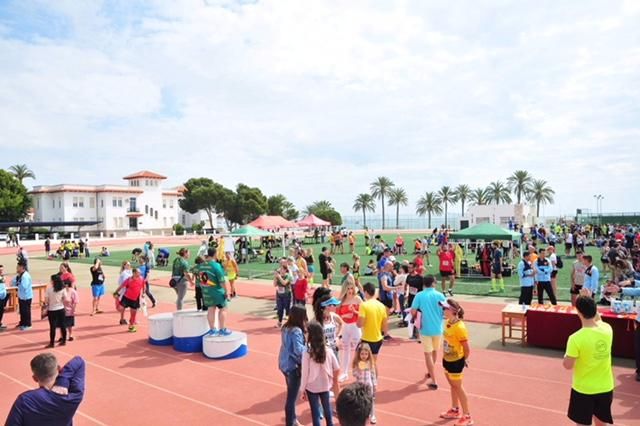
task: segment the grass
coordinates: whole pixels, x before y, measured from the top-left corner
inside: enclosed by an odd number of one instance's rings
[[[498,293],[489,293],[491,285],[489,279],[475,279],[462,278],[456,279],[455,289],[457,293],[488,296],[511,297],[517,298],[519,294],[519,282],[517,276],[504,277],[506,291]],[[246,278],[261,278],[270,279],[276,265],[263,263],[264,256],[258,256],[259,261],[240,265],[240,276]],[[558,274],[558,300],[571,300],[569,294],[571,271],[574,258],[563,256],[564,249],[560,249],[564,265]],[[100,258],[105,265],[120,267],[122,261],[131,259],[131,250],[112,251],[111,256]],[[366,256],[364,250],[364,237],[359,235],[356,242],[356,251],[361,257],[362,272],[371,257],[375,260],[375,256]],[[317,260],[323,244],[307,244],[305,248],[313,248],[316,264],[315,283],[321,282]],[[344,261],[352,265],[352,258],[348,251],[348,245],[345,245],[345,255],[340,254],[334,255],[337,266]],[[427,269],[427,273],[434,274],[439,279],[435,247],[432,247],[432,253],[430,259],[433,266]],[[593,256],[595,265],[602,271],[599,250],[594,247],[587,247],[585,251]],[[172,262],[176,255],[177,247],[166,246],[172,251],[168,267],[157,267],[158,270],[170,271]],[[416,234],[403,234],[408,249],[413,249],[413,240],[420,236]],[[71,263],[86,264],[91,264],[93,259],[71,259]],[[466,257],[470,266],[476,264],[475,253],[469,253]],[[188,246],[192,254],[191,263],[200,246]],[[361,276],[361,282],[376,282],[375,277],[369,277]],[[398,260],[413,259],[414,255],[395,256]],[[277,248],[271,251],[275,256],[279,256],[283,253],[281,248]],[[393,241],[396,237],[388,234],[387,241]],[[334,284],[339,282],[339,277],[334,277]],[[517,266],[517,259],[513,261]],[[161,247],[156,245],[156,249]]]

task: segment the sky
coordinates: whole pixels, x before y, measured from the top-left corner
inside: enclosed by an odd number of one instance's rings
[[[124,184],[121,177],[145,168],[168,176],[167,187],[175,186],[192,177],[207,176],[231,188],[240,182],[261,188],[266,195],[283,193],[300,209],[315,200],[328,199],[344,215],[353,215],[353,201],[377,176],[386,176],[409,193],[409,205],[400,214],[413,214],[417,198],[444,185],[483,187],[521,168],[546,181],[556,192],[554,205],[543,208],[543,215],[575,214],[575,208],[595,209],[594,194],[603,194],[603,211],[640,211],[640,200],[634,194],[640,182],[634,155],[640,136],[640,1],[592,0],[546,1],[422,1],[260,0],[56,1],[2,0],[0,10],[0,168],[25,162],[38,178],[24,182],[29,186],[65,183]]]

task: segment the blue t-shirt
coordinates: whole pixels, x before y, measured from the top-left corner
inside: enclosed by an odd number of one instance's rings
[[[443,310],[438,302],[445,301],[444,295],[431,287],[424,289],[417,294],[414,299],[411,308],[416,310],[420,310],[422,314],[421,329],[421,335],[426,336],[439,336],[443,334]]]

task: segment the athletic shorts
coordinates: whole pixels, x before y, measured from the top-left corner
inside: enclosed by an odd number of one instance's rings
[[[430,353],[439,350],[441,342],[441,336],[427,336],[421,335],[421,339],[423,347],[425,353]]]
[[[75,317],[73,316],[65,316],[64,323],[64,327],[67,328],[74,327],[75,325]]]
[[[614,424],[611,411],[611,406],[613,399],[613,391],[591,395],[583,394],[573,389],[572,388],[567,416],[574,422],[585,425],[591,424],[593,415],[606,424]]]
[[[392,308],[393,306],[393,299],[390,295],[387,297],[383,298],[379,298],[379,300],[384,306],[388,308]]]
[[[492,272],[495,274],[502,274],[502,266],[500,265],[493,265],[492,268]]]
[[[208,307],[216,307],[220,309],[225,308],[228,303],[226,297],[224,293],[218,289],[212,286],[202,286],[202,292],[204,305]]]
[[[444,278],[444,277],[448,277],[452,275],[453,275],[453,271],[444,271],[440,270],[440,276]]]
[[[383,340],[381,340],[377,342],[370,342],[363,340],[362,341],[363,343],[367,343],[370,347],[373,355],[377,355],[379,352],[383,343]]]
[[[558,270],[553,270],[551,273],[551,278],[556,278],[558,273]]]
[[[327,280],[328,278],[329,272],[327,271],[321,271],[322,278],[323,280]]]
[[[442,364],[445,371],[448,376],[453,380],[462,380],[462,372],[465,367],[465,358],[460,359],[455,361],[448,361],[443,359]]]
[[[104,284],[91,284],[92,297],[97,298],[103,296],[105,293]]]
[[[565,243],[565,247],[568,251],[569,250],[572,248],[572,243]]]
[[[575,287],[575,290],[572,286],[570,289],[570,294],[574,295],[578,295],[580,291],[583,287],[582,285],[578,286],[577,284]]]
[[[127,298],[124,295],[120,301],[120,303],[124,308],[139,309],[140,305],[139,300],[134,300],[136,301]]]

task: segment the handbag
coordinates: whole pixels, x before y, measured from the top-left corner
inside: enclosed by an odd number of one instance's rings
[[[48,317],[48,307],[46,304],[42,304],[40,308],[41,308],[41,320]]]

